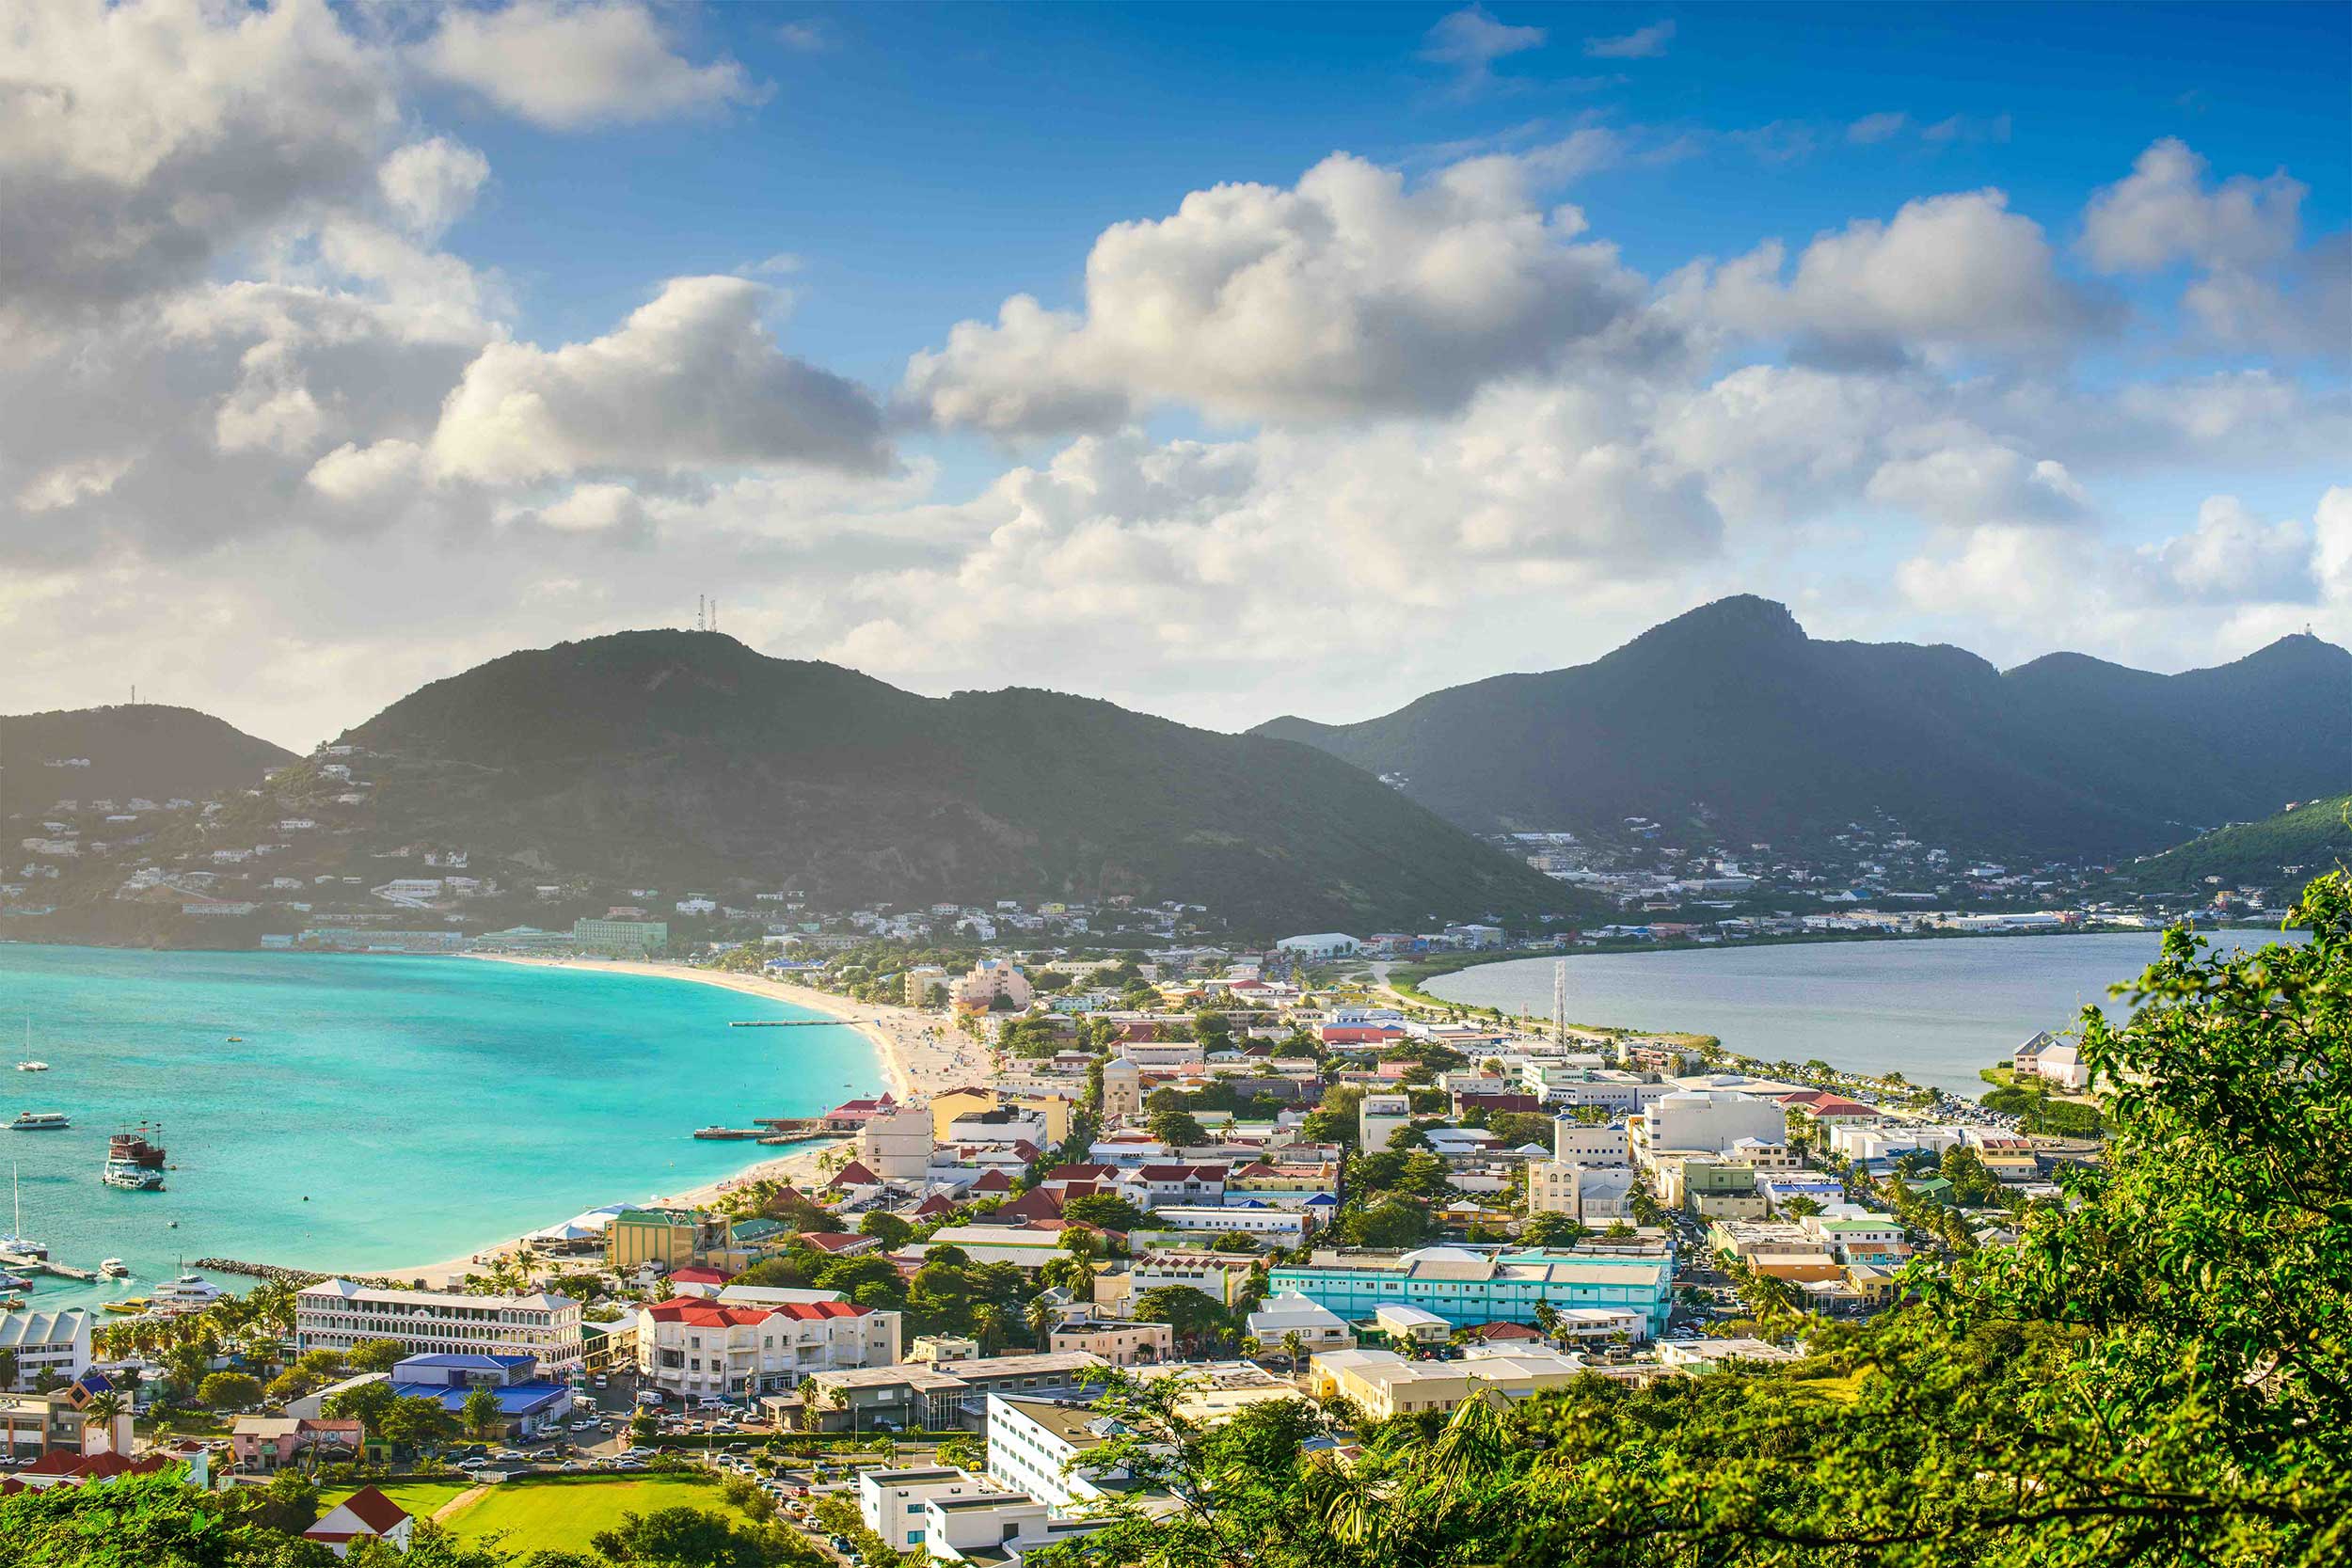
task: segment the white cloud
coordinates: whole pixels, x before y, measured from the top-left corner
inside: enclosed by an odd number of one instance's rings
[[[415,442],[394,438],[379,441],[364,448],[347,442],[319,459],[308,471],[305,482],[325,496],[338,502],[381,504],[421,486],[429,478],[425,451]]]
[[[741,277],[675,278],[612,335],[549,351],[524,343],[493,343],[470,365],[445,405],[430,446],[435,466],[444,475],[506,484],[595,469],[654,471],[706,466],[801,464],[875,473],[890,462],[878,408],[856,385],[782,353],[760,318],[769,291]]]
[[[437,238],[470,208],[490,172],[487,159],[477,150],[444,136],[436,136],[400,148],[387,158],[378,170],[378,182],[386,199],[413,233]]]
[[[289,0],[266,10],[222,7],[197,0],[133,0],[108,7],[70,0],[23,0],[0,27],[0,324],[19,315],[18,331],[57,328],[56,312],[113,306],[200,277],[215,259],[311,200],[331,198],[363,187],[399,115],[386,61],[347,36],[323,0]]]
[[[1583,52],[1590,57],[1626,59],[1661,57],[1677,33],[1677,24],[1670,20],[1647,25],[1620,37],[1586,39]]]
[[[1544,27],[1502,24],[1480,6],[1474,5],[1443,17],[1428,30],[1422,52],[1422,59],[1454,67],[1456,72],[1455,90],[1468,96],[1494,84],[1493,63],[1497,60],[1541,47],[1548,37]]]
[[[739,62],[723,57],[697,67],[675,51],[647,7],[630,0],[516,0],[502,8],[485,11],[452,9],[415,55],[421,68],[435,77],[470,89],[500,107],[549,130],[575,131],[605,124],[630,124],[755,103],[768,96]]]
[[[1963,356],[1985,353],[2056,357],[2114,319],[2112,305],[2061,278],[2041,226],[2009,210],[2004,192],[1981,190],[1907,201],[1891,221],[1861,220],[1811,241],[1788,277],[1786,249],[1775,240],[1715,271],[1704,307],[1710,318],[1743,333],[1800,338],[1833,355],[1868,357],[1920,351]]]
[[[2313,574],[2313,531],[2312,525],[2294,517],[2265,525],[2234,497],[2215,496],[2201,503],[2194,530],[2142,550],[2169,585],[2183,597],[2197,602],[2299,601],[2311,598],[2316,588]]]
[[[1909,117],[1905,113],[1889,111],[1871,114],[1852,121],[1846,129],[1847,139],[1855,143],[1868,145],[1889,140],[1901,133],[1909,124]]]
[[[128,456],[99,456],[63,464],[42,470],[23,485],[17,493],[16,504],[24,513],[42,513],[72,507],[86,499],[103,496],[131,467],[135,458]]]
[[[2089,499],[2062,464],[2049,458],[2033,459],[2012,447],[1981,440],[1963,442],[1888,460],[1873,472],[1864,489],[1865,498],[1947,524],[2047,522],[2074,520],[2085,515]]]
[[[2207,270],[2256,266],[2279,261],[2294,248],[2300,227],[2300,203],[2309,189],[2280,170],[2260,181],[2239,174],[2212,188],[2206,185],[2207,161],[2175,137],[2157,140],[2139,155],[2129,177],[2094,194],[2085,211],[2082,249],[2092,264],[2106,272],[2153,272],[2183,260]]]
[[[1342,153],[1311,167],[1293,189],[1236,183],[1190,194],[1169,218],[1116,225],[1097,240],[1088,260],[1084,310],[1052,311],[1025,294],[1008,300],[994,324],[960,323],[942,349],[914,356],[903,395],[939,421],[1009,433],[1108,426],[1154,404],[1186,403],[1222,420],[1316,420],[1460,407],[1486,383],[1539,371],[1627,323],[1640,310],[1644,286],[1607,245],[1577,242],[1585,221],[1574,208],[1537,206],[1532,183],[1589,161],[1610,144],[1602,133],[1515,156],[1498,155],[1459,162],[1415,187],[1399,173]]]

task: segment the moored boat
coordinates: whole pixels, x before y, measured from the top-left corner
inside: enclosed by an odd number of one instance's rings
[[[151,1309],[167,1315],[199,1311],[228,1295],[228,1291],[193,1273],[186,1273],[157,1288],[151,1298]]]
[[[162,1191],[166,1182],[161,1169],[149,1169],[130,1162],[109,1158],[103,1168],[101,1180],[103,1184],[121,1190],[143,1191]]]
[[[167,1151],[160,1142],[162,1132],[160,1125],[142,1121],[135,1126],[118,1131],[110,1138],[108,1160],[126,1163],[145,1169],[159,1170],[164,1168]]]
[[[147,1311],[151,1303],[144,1297],[128,1297],[121,1300],[103,1304],[102,1310],[110,1313],[125,1315],[136,1315]]]

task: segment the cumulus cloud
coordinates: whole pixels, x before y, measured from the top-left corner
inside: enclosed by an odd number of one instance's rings
[[[1890,221],[1860,220],[1813,240],[1799,256],[1790,276],[1786,247],[1774,240],[1715,271],[1703,309],[1714,322],[1749,334],[1792,338],[1832,356],[1869,358],[1915,352],[2055,356],[2115,320],[2114,305],[2059,277],[2051,246],[2039,224],[2009,210],[2005,193],[1990,189],[1908,201]]]
[[[2314,570],[2312,525],[2293,517],[2265,525],[2235,497],[2215,496],[2202,502],[2193,530],[2142,549],[2164,581],[2184,598],[2199,602],[2305,601],[2314,596],[2318,586]]]
[[[1583,52],[1590,57],[1619,59],[1649,58],[1662,56],[1677,32],[1677,24],[1670,20],[1644,26],[1628,34],[1616,37],[1586,39]]]
[[[378,182],[386,201],[412,232],[424,237],[437,237],[470,208],[490,173],[487,159],[477,150],[444,136],[436,136],[400,148],[387,158],[378,170]]]
[[[878,407],[855,384],[784,354],[761,320],[770,291],[744,278],[709,277],[674,279],[612,335],[549,351],[526,343],[493,343],[469,366],[444,408],[430,445],[436,467],[444,475],[493,483],[527,482],[590,469],[662,470],[696,466],[797,464],[878,473],[890,462]]]
[[[599,125],[641,123],[684,114],[714,112],[763,101],[767,94],[739,63],[725,56],[697,67],[676,52],[647,7],[629,0],[517,0],[498,10],[452,9],[415,55],[421,69],[439,79],[468,88],[507,112],[554,131],[578,131]]]
[[[229,8],[191,0],[137,0],[108,7],[66,0],[25,0],[0,29],[0,323],[13,316],[53,327],[56,312],[110,307],[199,278],[214,261],[310,200],[333,198],[363,186],[400,113],[386,61],[348,37],[323,0],[288,0],[269,9]]]
[[[1572,207],[1540,208],[1533,185],[1606,145],[1588,136],[1523,154],[1472,158],[1413,186],[1399,173],[1342,153],[1316,165],[1292,188],[1233,183],[1190,194],[1170,217],[1117,225],[1098,238],[1087,261],[1084,309],[1053,311],[1025,294],[1007,301],[995,323],[960,323],[940,350],[915,355],[905,376],[904,398],[937,420],[1010,434],[1107,426],[1158,404],[1187,403],[1219,419],[1308,421],[1460,407],[1486,383],[1537,371],[1627,323],[1643,306],[1644,282],[1619,263],[1613,246],[1579,242],[1585,219]]]
[[[2153,272],[2185,260],[2207,270],[2255,266],[2278,261],[2294,248],[2299,230],[2300,204],[2309,188],[2280,170],[2261,180],[2238,174],[2216,186],[2207,185],[2208,162],[2175,137],[2157,140],[2139,155],[2129,177],[2094,194],[2084,213],[2082,249],[2092,264],[2106,272]]]

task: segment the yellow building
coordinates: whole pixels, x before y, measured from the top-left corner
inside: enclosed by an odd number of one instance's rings
[[[962,1087],[936,1096],[930,1101],[934,1141],[947,1142],[949,1129],[958,1117],[1005,1107],[1038,1115],[1044,1123],[1047,1140],[1057,1146],[1068,1138],[1075,1102],[1059,1095],[1016,1095],[984,1087]]]
[[[723,1217],[696,1211],[675,1209],[631,1210],[614,1217],[608,1232],[605,1260],[609,1268],[629,1272],[648,1262],[669,1271],[696,1262],[708,1253],[725,1247],[728,1225]]]
[[[1409,1360],[1385,1350],[1350,1350],[1317,1353],[1311,1358],[1310,1391],[1318,1400],[1334,1394],[1346,1400],[1370,1419],[1384,1420],[1401,1414],[1451,1410],[1473,1395],[1493,1393],[1517,1402],[1571,1382],[1585,1370],[1579,1358],[1548,1351],[1527,1350],[1490,1354],[1475,1349],[1461,1359],[1446,1361]]]

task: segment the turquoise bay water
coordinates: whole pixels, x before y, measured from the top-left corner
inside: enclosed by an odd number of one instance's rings
[[[0,944],[0,1123],[26,1109],[67,1112],[71,1132],[0,1132],[0,1180],[20,1167],[24,1235],[47,1243],[56,1260],[87,1268],[119,1256],[134,1278],[95,1287],[43,1277],[28,1297],[40,1308],[146,1293],[183,1257],[218,1256],[310,1268],[371,1272],[455,1256],[608,1202],[635,1201],[704,1184],[780,1151],[747,1143],[692,1140],[695,1127],[818,1112],[883,1082],[872,1043],[849,1025],[731,1030],[730,1020],[820,1017],[775,1000],[678,980],[433,958],[137,951]],[[117,1192],[98,1181],[110,1132],[141,1117],[162,1122],[172,1165],[165,1193]],[[26,1057],[52,1064],[46,1074],[5,1070]],[[0,1188],[0,1230],[12,1224]]]
[[[1716,1035],[1730,1051],[1769,1061],[1820,1059],[1848,1070],[1903,1072],[1909,1080],[1973,1097],[1987,1086],[1977,1075],[2038,1030],[2072,1028],[2085,1004],[2117,1015],[2106,988],[2136,977],[2159,953],[2158,933],[2092,934],[1768,945],[1579,956],[1567,959],[1568,1018],[1577,1022]],[[1550,1017],[1555,959],[1540,958],[1483,965],[1436,978],[1422,988],[1451,1001]],[[2206,941],[2224,949],[2308,940],[2307,934],[2240,929],[2207,934]]]

